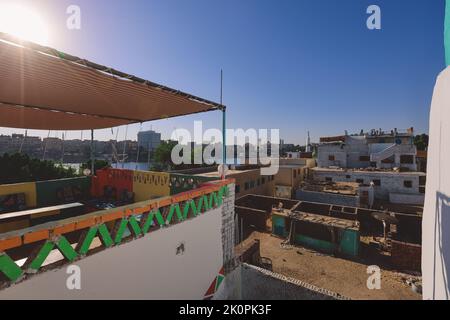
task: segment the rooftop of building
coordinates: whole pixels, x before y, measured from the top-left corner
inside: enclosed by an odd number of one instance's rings
[[[286,209],[273,209],[271,214],[287,217],[291,219],[317,224],[320,224],[339,228],[344,229],[359,230],[359,223],[355,220],[346,220],[329,216],[320,215],[308,213],[300,211],[293,211]]]
[[[310,169],[314,171],[321,172],[340,173],[351,172],[355,173],[374,174],[378,174],[382,175],[384,174],[412,176],[426,176],[426,173],[415,171],[404,171],[399,168],[387,169],[381,169],[372,167],[364,168],[342,168],[326,167],[328,168],[322,167],[315,167]]]
[[[260,240],[260,254],[263,259],[271,262],[272,271],[279,273],[285,276],[294,278],[312,285],[332,291],[352,299],[374,300],[378,299],[383,300],[388,299],[401,300],[421,300],[421,295],[412,291],[406,282],[410,275],[396,272],[390,269],[384,262],[383,257],[365,256],[355,260],[345,259],[322,253],[300,246],[283,246],[284,240],[267,233],[253,232],[248,239],[248,241]],[[384,284],[380,290],[369,290],[366,285],[367,279],[367,268],[371,265],[378,265],[381,269]]]
[[[58,266],[66,260],[72,261],[122,243],[132,241],[141,236],[166,226],[182,222],[197,216],[199,212],[205,212],[222,205],[223,198],[227,192],[227,185],[234,182],[233,180],[207,179],[170,173],[105,168],[97,171],[95,176],[0,185],[0,262],[0,290],[19,279],[28,278],[26,261],[31,261],[32,254],[43,245],[52,246],[39,263],[34,261],[33,270],[37,273]],[[96,235],[103,241],[96,241],[92,238],[85,239],[86,232]],[[169,206],[177,211],[167,215]]]
[[[357,195],[359,186],[361,184],[354,182],[329,182],[315,181],[311,180],[303,182],[300,186],[300,190],[301,189],[305,191],[322,192],[339,194],[350,195]]]
[[[405,129],[399,129],[395,128],[391,130],[376,129],[372,129],[368,132],[364,132],[362,129],[360,133],[348,134],[346,130],[344,135],[331,136],[325,137],[321,137],[320,140],[321,143],[345,142],[346,137],[359,138],[363,139],[378,138],[406,137],[410,137],[414,136],[414,128],[411,128]]]

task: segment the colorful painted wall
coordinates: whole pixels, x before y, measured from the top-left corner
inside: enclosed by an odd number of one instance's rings
[[[162,172],[138,171],[133,171],[133,186],[132,190],[135,195],[135,201],[138,202],[148,200],[154,198],[160,197],[167,196],[171,194],[170,189],[170,174]]]
[[[335,227],[336,238],[333,242],[333,237],[329,226],[301,221],[296,221],[295,233],[294,237],[295,243],[309,247],[322,252],[331,253],[341,253],[350,256],[358,256],[359,254],[360,236],[359,231]],[[280,237],[285,238],[289,236],[291,220],[286,217],[272,213],[272,233]]]
[[[24,183],[4,185],[0,185],[0,195],[4,195],[17,194],[21,193],[25,194],[25,199],[27,207],[32,208],[37,206],[37,202],[36,183],[32,182],[28,183]]]
[[[58,204],[76,201],[90,197],[91,177],[78,177],[80,178],[61,179],[48,181],[36,182],[37,206],[40,207],[50,206]]]
[[[137,171],[117,169],[112,169],[97,170],[97,176],[93,178],[92,190],[92,194],[97,197],[102,197],[104,194],[104,187],[109,186],[115,188],[117,196],[119,198],[123,191],[133,192],[135,196],[135,201],[138,202],[147,200],[176,194],[195,189],[204,183],[217,179],[211,178],[178,174],[171,174],[163,172],[141,171]]]
[[[18,194],[23,193],[25,196],[26,205],[27,209],[38,207],[52,206],[52,205],[76,201],[82,199],[89,197],[90,193],[91,181],[91,177],[80,177],[78,178],[72,178],[56,180],[24,183],[5,185],[0,185],[0,195]]]

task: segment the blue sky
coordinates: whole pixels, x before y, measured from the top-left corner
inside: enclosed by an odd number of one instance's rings
[[[314,141],[320,136],[341,134],[346,130],[357,133],[362,129],[381,128],[385,129],[415,127],[417,132],[427,132],[429,109],[435,78],[444,67],[443,32],[444,0],[391,1],[339,0],[157,0],[148,1],[76,0],[13,0],[29,4],[39,12],[48,24],[50,32],[49,46],[111,67],[215,101],[219,101],[220,85],[220,68],[224,70],[224,102],[228,107],[228,128],[279,128],[281,137],[288,143],[304,144],[307,129]],[[193,120],[203,120],[205,126],[221,128],[221,116],[219,112],[204,114],[145,123],[142,128],[161,131],[164,138],[169,138],[175,128],[193,129]],[[79,5],[82,13],[82,29],[75,31],[66,30],[66,8],[71,4]],[[370,31],[366,27],[366,8],[373,3],[381,7],[382,29]],[[112,139],[111,129],[97,132],[98,139]],[[128,138],[135,138],[140,125],[129,127]],[[25,131],[0,128],[0,133],[6,134]],[[47,132],[29,131],[29,135],[47,136]],[[67,138],[80,138],[80,132],[69,132]],[[120,128],[119,139],[124,139],[125,128]],[[53,132],[52,136],[61,136],[61,132]]]

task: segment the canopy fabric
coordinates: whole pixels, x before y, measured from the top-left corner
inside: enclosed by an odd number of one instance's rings
[[[0,33],[0,126],[31,129],[62,130],[75,130],[98,129],[173,117],[225,108],[219,104],[166,87],[65,54],[52,49],[27,42],[15,43],[10,36]]]

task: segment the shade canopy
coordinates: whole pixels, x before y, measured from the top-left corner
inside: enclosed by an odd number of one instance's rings
[[[0,32],[0,126],[18,128],[56,130],[75,130],[98,129],[173,117],[207,111],[224,109],[222,105],[182,92],[109,68],[45,47],[33,43],[20,41],[9,35]]]

